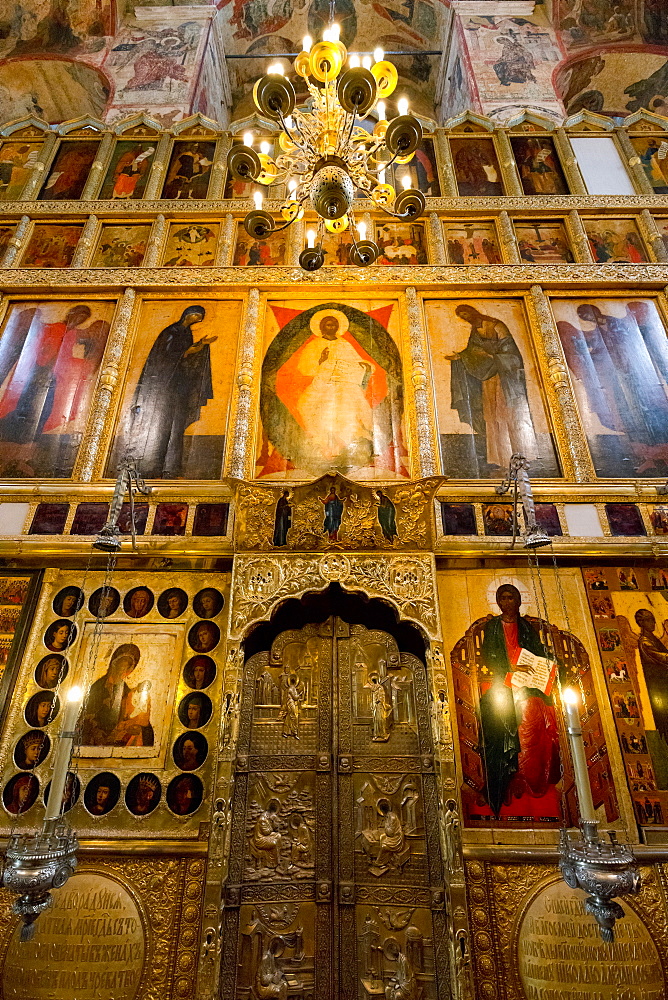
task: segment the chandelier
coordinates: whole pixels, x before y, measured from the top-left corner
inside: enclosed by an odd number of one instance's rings
[[[409,164],[423,136],[420,122],[408,112],[408,100],[402,97],[397,103],[399,114],[387,121],[385,100],[396,90],[398,71],[379,48],[373,57],[350,55],[339,38],[340,26],[332,22],[315,45],[309,35],[303,39],[303,49],[294,62],[294,72],[305,80],[310,96],[307,109],[297,109],[295,88],[277,62],[255,84],[252,96],[260,114],[281,126],[278,141],[279,154],[273,159],[268,141],[261,144],[259,153],[253,147],[254,135],[245,132],[242,145],[234,145],[228,155],[228,171],[239,180],[267,185],[282,181],[287,183],[288,195],[279,209],[283,222],[277,226],[273,217],[262,208],[262,191],[254,192],[255,208],[244,218],[245,231],[254,239],[264,239],[285,229],[303,216],[307,201],[318,216],[317,228],[307,230],[307,243],[298,260],[303,270],[315,271],[325,263],[322,243],[325,232],[337,234],[349,228],[352,239],[348,261],[360,267],[374,263],[380,252],[376,243],[367,236],[365,222],[356,223],[352,203],[357,190],[392,218],[408,221],[418,218],[425,209],[425,196],[412,186],[410,175],[403,176],[400,193],[386,180],[386,171],[395,164]],[[378,118],[370,132],[361,123],[374,109]]]

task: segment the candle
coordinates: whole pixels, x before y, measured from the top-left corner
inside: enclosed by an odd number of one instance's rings
[[[73,686],[68,693],[64,715],[53,767],[53,771],[45,817],[45,821],[58,819],[61,812],[63,794],[65,787],[71,754],[75,729],[81,708],[83,690],[77,686]]]
[[[351,54],[349,58],[349,68],[360,68],[360,59],[359,55],[355,54]]]
[[[379,100],[376,107],[379,121],[385,120],[386,114],[386,106],[384,101]]]
[[[243,142],[245,146],[252,148],[254,139],[253,133],[249,131],[243,134]]]
[[[263,202],[263,193],[257,190],[253,192],[253,198],[255,205],[256,210],[261,210]]]
[[[410,174],[406,174],[402,176],[401,181],[404,190],[408,190],[410,188],[412,183]]]
[[[379,181],[381,184],[385,184],[386,177],[386,173],[385,168],[381,168],[378,173],[378,177]]]
[[[340,33],[341,29],[338,23],[334,22],[331,26],[330,31],[330,38],[332,42],[338,42],[340,38]]]
[[[593,802],[578,708],[579,704],[579,698],[577,692],[569,687],[563,691],[562,697],[566,712],[569,738],[574,769],[578,800],[581,820],[585,823],[597,823]]]
[[[362,59],[362,64],[363,68],[368,69],[370,70],[371,66],[372,63],[371,58],[369,55],[365,55]]]
[[[366,239],[367,227],[365,221],[360,221],[357,225],[358,232],[361,240],[363,241]]]
[[[311,36],[308,34],[304,36],[302,44],[303,48],[303,52],[304,51],[309,53],[313,43]]]
[[[309,229],[307,232],[307,242],[308,248],[314,248],[315,245],[316,233],[314,229]]]
[[[397,104],[399,115],[403,116],[407,114],[409,105],[407,98],[403,97],[398,100]]]
[[[373,57],[375,62],[380,62],[384,60],[384,51],[381,47],[376,47],[373,52]]]
[[[267,141],[263,141],[260,145],[260,149],[261,153],[265,155],[269,155],[271,148],[271,144]]]

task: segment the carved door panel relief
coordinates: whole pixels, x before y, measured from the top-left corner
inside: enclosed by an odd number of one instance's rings
[[[424,664],[413,655],[400,652],[392,635],[335,619],[278,635],[270,651],[256,654],[246,662],[236,770],[229,876],[226,891],[220,996],[228,1000],[440,1000],[450,996],[442,863],[438,835],[437,803]]]

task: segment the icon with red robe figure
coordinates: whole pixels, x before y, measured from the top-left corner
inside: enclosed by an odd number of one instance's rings
[[[0,474],[12,477],[35,476],[65,476],[71,474],[79,442],[83,433],[97,373],[105,348],[112,309],[112,303],[74,304],[55,302],[28,308],[17,306],[11,310],[0,339]]]
[[[327,304],[303,311],[274,306],[272,311],[283,325],[268,347],[262,368],[261,407],[263,435],[257,462],[257,475],[300,479],[336,470],[363,480],[378,477],[395,478],[407,475],[405,448],[403,442],[403,380],[400,353],[386,327],[393,305],[366,314],[352,306]]]

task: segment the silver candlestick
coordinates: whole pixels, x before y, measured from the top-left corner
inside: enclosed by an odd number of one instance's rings
[[[593,805],[578,707],[579,699],[575,691],[567,687],[562,694],[567,717],[569,738],[574,766],[576,787],[581,819],[581,837],[573,841],[566,830],[562,828],[560,840],[560,870],[567,885],[574,889],[581,889],[590,894],[585,901],[585,910],[597,920],[603,941],[613,943],[615,921],[624,916],[624,910],[614,898],[640,892],[641,878],[634,854],[628,847],[618,844],[614,832],[609,830],[609,844],[601,839]]]

